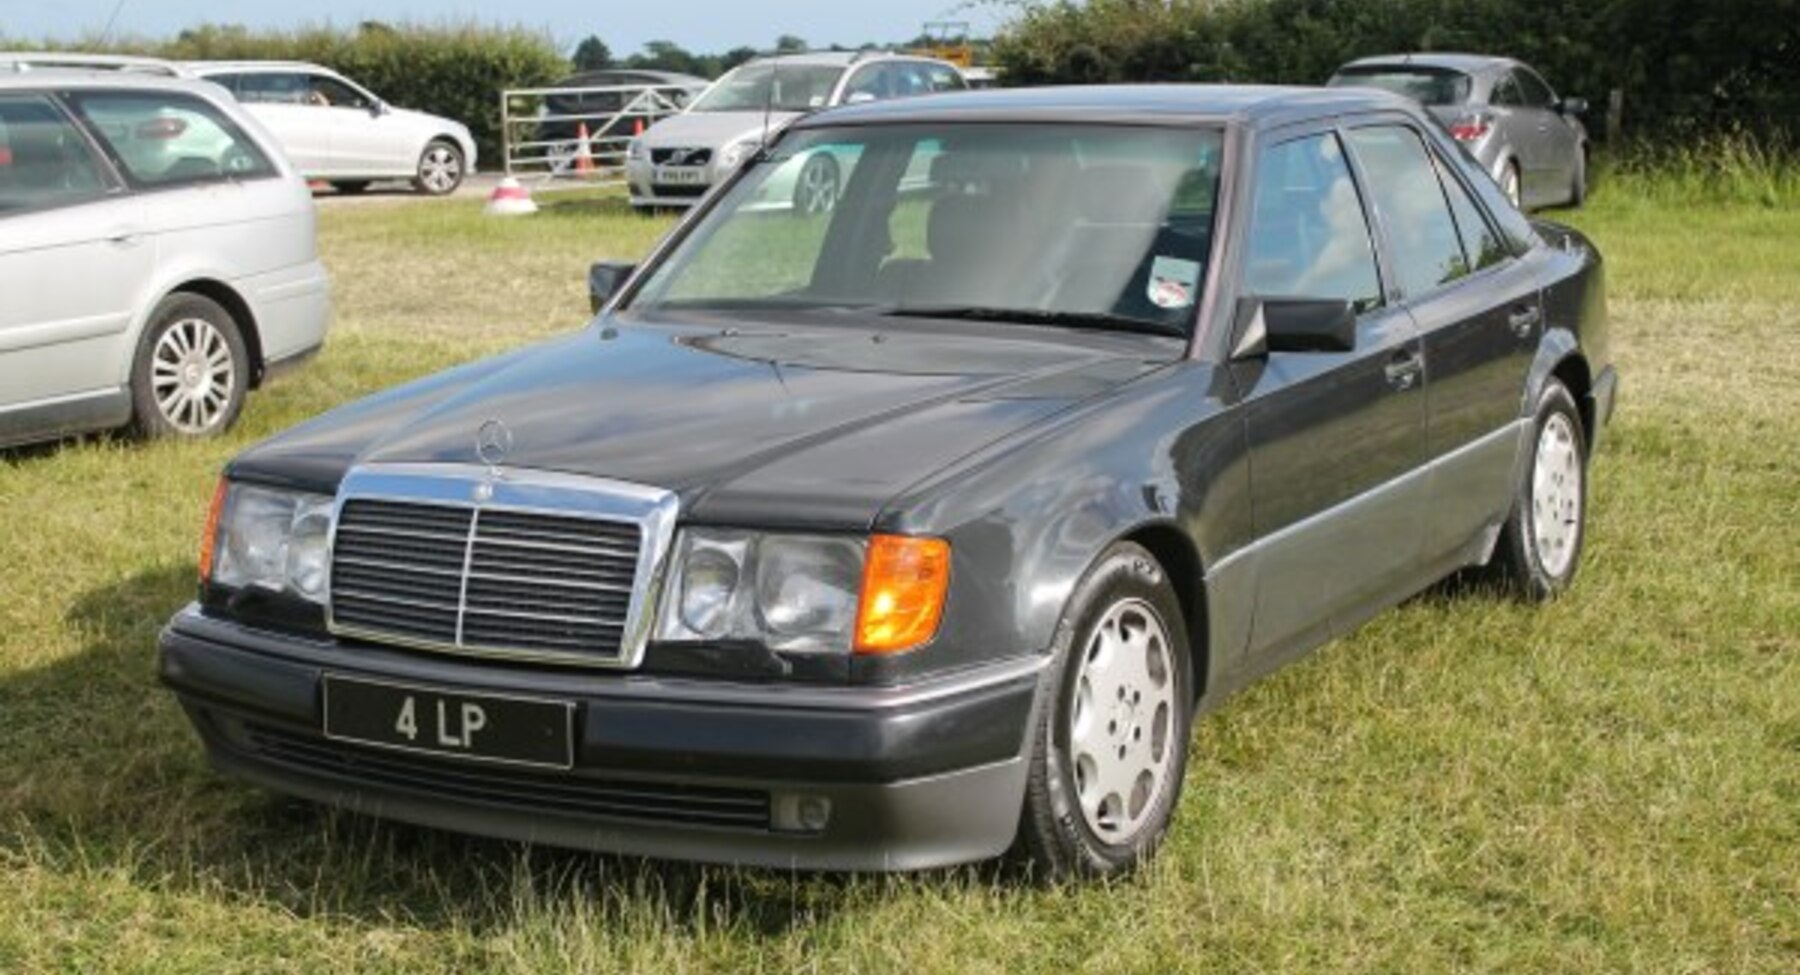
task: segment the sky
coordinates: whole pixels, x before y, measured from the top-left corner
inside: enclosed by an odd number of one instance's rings
[[[403,21],[473,20],[546,30],[566,50],[589,34],[598,34],[617,55],[633,53],[649,40],[667,39],[696,52],[717,52],[740,46],[770,48],[780,34],[795,34],[817,47],[906,40],[919,34],[925,21],[946,19],[971,22],[974,34],[985,35],[1004,18],[1006,2],[951,0],[653,0],[507,0],[483,2],[464,0],[225,0],[122,0],[114,33],[152,37],[169,36],[197,23],[240,23],[253,28],[329,23],[347,27],[365,20]],[[71,39],[101,32],[119,0],[0,0],[0,37]]]

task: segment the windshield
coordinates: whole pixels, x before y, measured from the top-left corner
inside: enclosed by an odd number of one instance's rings
[[[1428,106],[1456,105],[1466,101],[1470,95],[1471,80],[1468,75],[1454,70],[1420,67],[1379,66],[1375,67],[1345,69],[1332,78],[1328,84],[1335,87],[1352,86],[1377,88],[1408,97]]]
[[[804,65],[779,65],[770,61],[743,65],[724,76],[690,107],[691,112],[765,111],[804,112],[826,107],[844,69],[836,66]]]
[[[746,173],[650,278],[631,304],[633,310],[803,308],[1187,334],[1209,259],[1223,135],[1219,129],[1074,125],[973,124],[871,126],[794,132]]]

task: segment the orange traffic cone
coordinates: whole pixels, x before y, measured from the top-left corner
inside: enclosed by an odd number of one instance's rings
[[[589,133],[584,121],[578,124],[578,147],[575,158],[575,169],[578,175],[584,178],[590,177],[594,170],[594,163],[591,150]]]
[[[645,130],[645,125],[643,117],[638,117],[634,119],[633,136],[641,136]]]

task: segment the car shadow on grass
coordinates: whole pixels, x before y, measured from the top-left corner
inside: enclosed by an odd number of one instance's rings
[[[79,886],[92,878],[127,877],[132,885],[162,894],[261,901],[295,915],[484,932],[511,929],[529,917],[576,905],[589,918],[699,930],[726,927],[777,937],[798,923],[815,923],[895,884],[961,883],[972,871],[946,871],[915,878],[856,878],[690,865],[531,847],[384,821],[273,795],[223,778],[211,770],[180,708],[155,678],[155,640],[162,625],[193,596],[194,567],[183,564],[146,570],[79,596],[65,616],[65,626],[84,637],[84,650],[45,666],[0,676],[0,784],[0,852]]]

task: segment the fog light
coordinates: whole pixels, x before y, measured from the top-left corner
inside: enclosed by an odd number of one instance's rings
[[[773,802],[773,826],[777,831],[815,833],[822,832],[829,823],[831,812],[831,800],[825,797],[812,795],[777,794]]]

